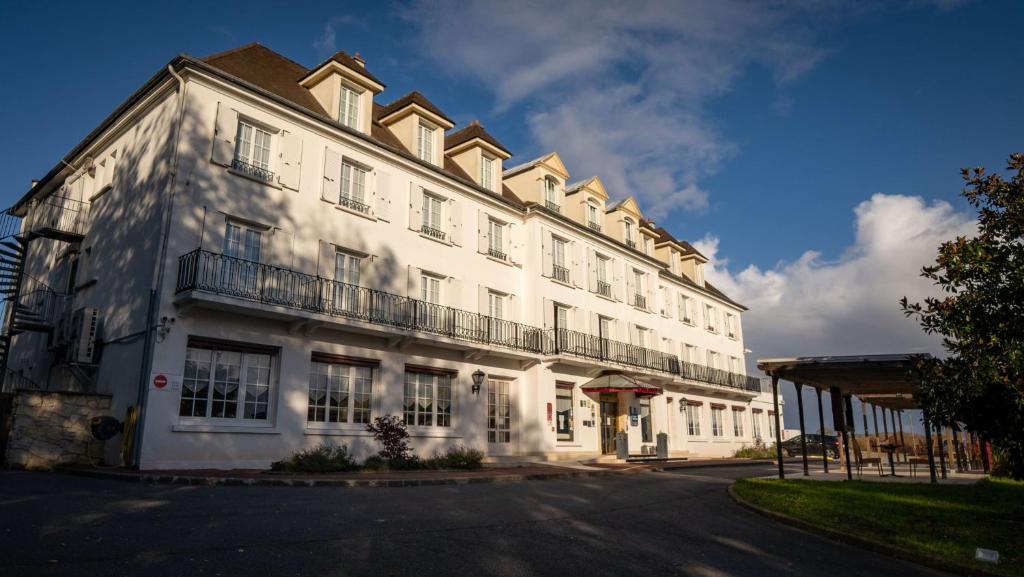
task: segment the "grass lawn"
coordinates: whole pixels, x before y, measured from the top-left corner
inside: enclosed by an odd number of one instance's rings
[[[839,482],[763,479],[740,479],[733,487],[738,496],[751,503],[814,524],[884,544],[1009,576],[1024,576],[1024,483],[988,478],[975,485],[943,485],[882,483],[865,481]],[[1000,554],[1000,565],[983,564],[973,560],[976,547],[998,550]]]

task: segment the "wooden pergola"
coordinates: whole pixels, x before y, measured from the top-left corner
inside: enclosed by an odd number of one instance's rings
[[[778,415],[778,380],[785,379],[794,383],[797,395],[802,446],[804,475],[809,474],[802,391],[804,385],[813,387],[816,392],[823,447],[824,469],[828,472],[827,452],[824,448],[824,424],[821,392],[826,391],[831,395],[834,428],[842,434],[848,480],[853,478],[849,452],[850,436],[855,435],[852,399],[854,395],[862,401],[882,408],[882,423],[886,424],[885,410],[889,410],[893,418],[893,434],[896,434],[895,415],[905,410],[921,408],[917,397],[921,380],[915,364],[916,359],[926,355],[898,354],[878,355],[803,357],[759,359],[756,366],[772,378],[772,387]],[[930,477],[933,483],[937,481],[928,416],[925,412],[925,440]],[[782,456],[781,429],[776,419],[777,454],[779,477],[785,478]],[[899,430],[902,435],[902,417]],[[877,433],[877,416],[875,424]]]

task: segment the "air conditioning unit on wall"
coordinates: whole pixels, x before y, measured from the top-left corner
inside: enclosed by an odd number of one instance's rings
[[[66,361],[70,363],[83,364],[93,364],[95,356],[95,350],[99,321],[99,310],[94,307],[83,307],[74,311],[68,324],[67,337],[68,346],[66,350]]]

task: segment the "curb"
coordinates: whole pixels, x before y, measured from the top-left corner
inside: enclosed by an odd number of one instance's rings
[[[136,474],[68,467],[56,469],[55,472],[76,476],[136,483],[203,486],[262,486],[285,487],[407,487],[449,485],[498,484],[526,481],[589,477],[603,477],[633,472],[609,470],[493,475],[495,476],[434,478],[422,479],[342,479],[284,478],[172,475],[153,473]]]
[[[933,569],[967,577],[1005,577],[1005,575],[991,572],[987,570],[961,564],[957,562],[928,555],[909,551],[890,545],[874,541],[849,533],[813,524],[803,520],[756,505],[740,497],[734,490],[735,482],[727,487],[728,496],[736,504],[753,512],[808,533],[877,553],[914,563]]]
[[[726,460],[716,461],[696,461],[679,463],[674,465],[667,465],[659,467],[654,467],[648,470],[656,472],[661,472],[680,469],[705,468],[737,467],[752,466],[777,465],[777,461],[773,459],[751,459],[740,461],[730,461]],[[790,463],[794,461],[784,458],[783,463]]]

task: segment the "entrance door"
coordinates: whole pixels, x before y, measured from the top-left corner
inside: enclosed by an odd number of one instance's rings
[[[618,407],[617,401],[611,401],[601,400],[600,405],[601,425],[600,423],[601,450],[603,454],[612,454],[616,452],[615,442],[616,426]]]
[[[487,435],[490,452],[497,453],[508,451],[511,445],[511,414],[510,381],[489,379],[487,390]]]

